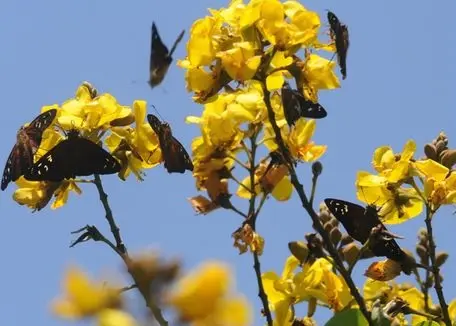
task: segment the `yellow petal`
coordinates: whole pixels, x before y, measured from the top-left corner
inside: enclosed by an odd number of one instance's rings
[[[285,177],[284,177],[277,183],[272,192],[272,195],[276,200],[281,201],[286,201],[290,199],[293,191],[293,187],[289,178]]]
[[[103,309],[98,316],[98,326],[136,326],[138,325],[135,319],[129,314],[123,311],[115,309]]]

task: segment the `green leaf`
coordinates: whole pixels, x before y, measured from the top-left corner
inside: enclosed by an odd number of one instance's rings
[[[440,326],[440,324],[434,321],[423,321],[419,323],[414,325],[415,326]]]
[[[341,326],[345,325],[356,326],[368,326],[368,323],[359,309],[350,309],[335,314],[325,325],[326,326]]]

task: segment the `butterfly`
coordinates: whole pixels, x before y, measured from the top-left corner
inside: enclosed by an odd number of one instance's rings
[[[172,55],[176,48],[178,44],[182,39],[186,30],[184,30],[180,33],[173,45],[170,52],[162,41],[158,33],[155,23],[153,23],[152,26],[151,42],[150,65],[150,70],[149,84],[152,88],[160,84],[163,80],[173,59],[172,60]]]
[[[57,109],[51,109],[39,115],[26,127],[22,127],[18,130],[16,138],[16,144],[14,145],[8,158],[4,170],[1,185],[1,190],[5,190],[11,181],[15,181],[29,169],[33,164],[34,155],[41,143],[43,133],[52,123],[57,113]]]
[[[112,174],[121,171],[121,166],[115,158],[105,150],[93,142],[80,136],[78,130],[70,130],[66,139],[60,142],[44,155],[34,164],[30,168],[24,175],[25,179],[32,181],[51,181],[56,182],[81,176],[86,176],[94,174]]]
[[[154,114],[148,114],[147,117],[149,123],[153,130],[158,136],[160,147],[164,161],[164,165],[169,174],[174,172],[183,173],[187,170],[193,171],[193,165],[189,155],[182,144],[173,136],[169,124],[165,122],[163,124]]]
[[[387,231],[386,227],[381,222],[379,218],[377,208],[372,205],[367,206],[366,208],[353,203],[337,199],[327,198],[324,201],[329,210],[343,225],[352,238],[364,244],[369,238],[373,228],[381,225],[381,231]],[[405,258],[405,254],[394,239],[391,237],[381,237],[372,243],[371,242],[370,250],[377,256],[386,256],[386,257],[396,261],[401,261]]]
[[[328,11],[327,16],[330,25],[330,29],[331,37],[335,41],[336,51],[340,68],[341,73],[344,80],[347,74],[346,69],[346,63],[347,53],[349,45],[349,36],[348,29],[346,25],[341,23],[336,15],[330,11]]]
[[[298,90],[291,89],[287,82],[282,86],[282,101],[285,118],[289,126],[294,125],[299,118],[303,117],[308,118],[319,119],[323,118],[327,116],[327,112],[319,103],[315,103],[311,100],[307,100]]]

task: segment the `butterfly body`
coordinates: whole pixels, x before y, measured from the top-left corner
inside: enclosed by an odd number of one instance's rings
[[[41,114],[37,117],[26,127],[21,127],[18,131],[16,137],[16,142],[7,160],[4,171],[1,184],[1,190],[5,190],[9,182],[15,181],[27,171],[33,164],[34,155],[41,143],[43,133],[52,123],[56,115],[57,111],[56,109],[51,109]]]
[[[68,138],[60,142],[36,162],[28,171],[24,176],[27,180],[34,181],[47,181],[58,182],[67,179],[71,179],[77,176],[88,176],[94,174],[111,174],[119,172],[121,167],[118,161],[104,149],[87,139],[80,137],[78,131],[69,131]]]
[[[178,43],[182,40],[185,31],[182,31],[179,35],[170,51],[162,41],[160,37],[155,22],[152,25],[151,43],[150,66],[149,68],[150,74],[148,83],[152,88],[158,85],[163,81],[166,74],[172,62],[172,55],[176,48]]]
[[[172,134],[169,124],[165,122],[163,124],[154,114],[149,114],[147,117],[149,123],[153,130],[157,135],[159,140],[160,148],[161,149],[165,167],[169,173],[184,173],[186,170],[193,171],[193,165],[190,157],[184,147]]]
[[[331,37],[334,39],[338,61],[343,79],[345,79],[347,75],[346,68],[346,62],[347,54],[349,46],[349,38],[348,27],[344,24],[342,24],[336,15],[332,12],[328,11],[327,17],[330,25],[330,29]]]
[[[307,100],[299,91],[291,89],[291,87],[286,82],[282,88],[282,102],[285,118],[289,126],[294,125],[298,119],[302,117],[306,118],[319,119],[323,118],[327,116],[327,112],[319,103],[315,103],[311,100]]]
[[[336,199],[328,198],[324,200],[326,205],[330,211],[342,224],[352,238],[364,244],[370,237],[372,229],[380,225],[383,231],[387,231],[386,227],[381,222],[379,218],[377,208],[371,205],[367,206],[366,208],[353,203]],[[405,254],[393,238],[382,238],[374,242],[370,247],[375,256],[384,256],[397,261],[404,260]]]

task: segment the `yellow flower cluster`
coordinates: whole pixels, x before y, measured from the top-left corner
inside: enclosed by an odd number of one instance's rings
[[[235,293],[230,290],[232,279],[230,268],[219,262],[207,262],[185,276],[178,282],[173,290],[164,295],[164,303],[175,310],[180,322],[184,322],[189,325],[202,326],[224,325],[241,326],[248,326],[252,324],[251,308],[245,297]],[[136,326],[140,324],[123,308],[121,295],[122,291],[105,282],[101,283],[91,281],[86,274],[76,267],[71,267],[67,272],[63,284],[65,296],[55,300],[52,305],[52,309],[55,314],[63,318],[75,320],[86,318],[96,318],[98,326]]]
[[[344,280],[341,276],[334,273],[332,264],[324,258],[319,258],[312,262],[308,262],[301,266],[297,258],[290,255],[286,261],[281,277],[273,271],[263,273],[262,279],[269,303],[271,311],[275,313],[274,325],[291,326],[294,318],[293,305],[305,301],[311,302],[315,300],[320,304],[328,305],[334,312],[338,312],[352,304],[353,300],[349,289]],[[295,272],[298,266],[300,270]]]
[[[65,132],[76,129],[81,136],[97,144],[104,142],[109,151],[121,163],[121,170],[118,175],[123,181],[132,173],[140,180],[142,180],[143,170],[154,167],[162,161],[161,152],[157,136],[149,124],[145,121],[147,106],[146,102],[141,100],[134,101],[132,107],[119,104],[111,94],[105,93],[99,95],[90,83],[84,82],[77,90],[74,98],[70,98],[60,105],[43,106],[41,113],[53,109],[57,110],[56,118],[51,126],[43,132],[41,145],[37,150],[34,157],[35,162],[64,139],[63,135],[54,127],[57,127]],[[45,181],[28,181],[22,176],[16,181],[18,188],[13,195],[14,200],[20,204],[25,205],[35,210],[39,210],[46,206],[53,196],[57,197],[50,208],[55,209],[64,205],[67,201],[70,192],[82,193],[77,183],[88,180],[70,179],[57,182]],[[130,126],[134,122],[134,127]]]
[[[357,196],[359,200],[370,204],[374,203],[381,207],[379,214],[385,224],[399,224],[419,215],[426,203],[434,213],[441,205],[456,204],[456,173],[446,166],[443,161],[429,158],[419,159],[413,158],[416,150],[416,143],[410,139],[405,145],[402,153],[394,153],[391,147],[383,146],[376,149],[373,156],[372,165],[378,174],[372,174],[365,171],[358,172],[356,184],[357,188]]]
[[[226,207],[226,201],[230,196],[226,179],[234,178],[232,171],[235,166],[239,165],[248,169],[255,168],[255,185],[251,185],[250,176],[239,182],[237,195],[242,198],[250,198],[252,194],[270,194],[278,200],[289,200],[292,189],[287,173],[266,169],[268,156],[259,161],[264,162],[258,170],[251,155],[253,148],[263,145],[270,152],[276,151],[278,147],[268,114],[267,105],[272,106],[276,123],[279,127],[286,146],[295,160],[307,162],[318,160],[326,151],[326,146],[316,144],[311,140],[316,128],[316,121],[302,118],[292,127],[288,126],[284,116],[284,109],[280,93],[276,91],[281,89],[287,79],[294,78],[299,92],[305,99],[316,102],[319,90],[328,90],[340,87],[339,79],[334,72],[335,63],[324,58],[314,52],[321,50],[335,52],[334,44],[324,44],[318,40],[321,24],[319,15],[293,0],[282,2],[278,0],[251,0],[247,4],[240,0],[233,0],[228,7],[217,10],[210,9],[210,15],[195,21],[191,27],[189,40],[187,44],[187,57],[177,63],[186,70],[187,90],[195,93],[194,100],[205,105],[201,117],[187,116],[187,123],[194,123],[200,125],[201,135],[192,141],[194,172],[198,190],[207,190],[210,199],[200,196],[189,199],[199,213],[207,213],[218,207]],[[249,157],[248,165],[241,162],[241,156]],[[303,60],[297,55],[301,48],[305,50]],[[264,171],[275,174],[265,176]]]

